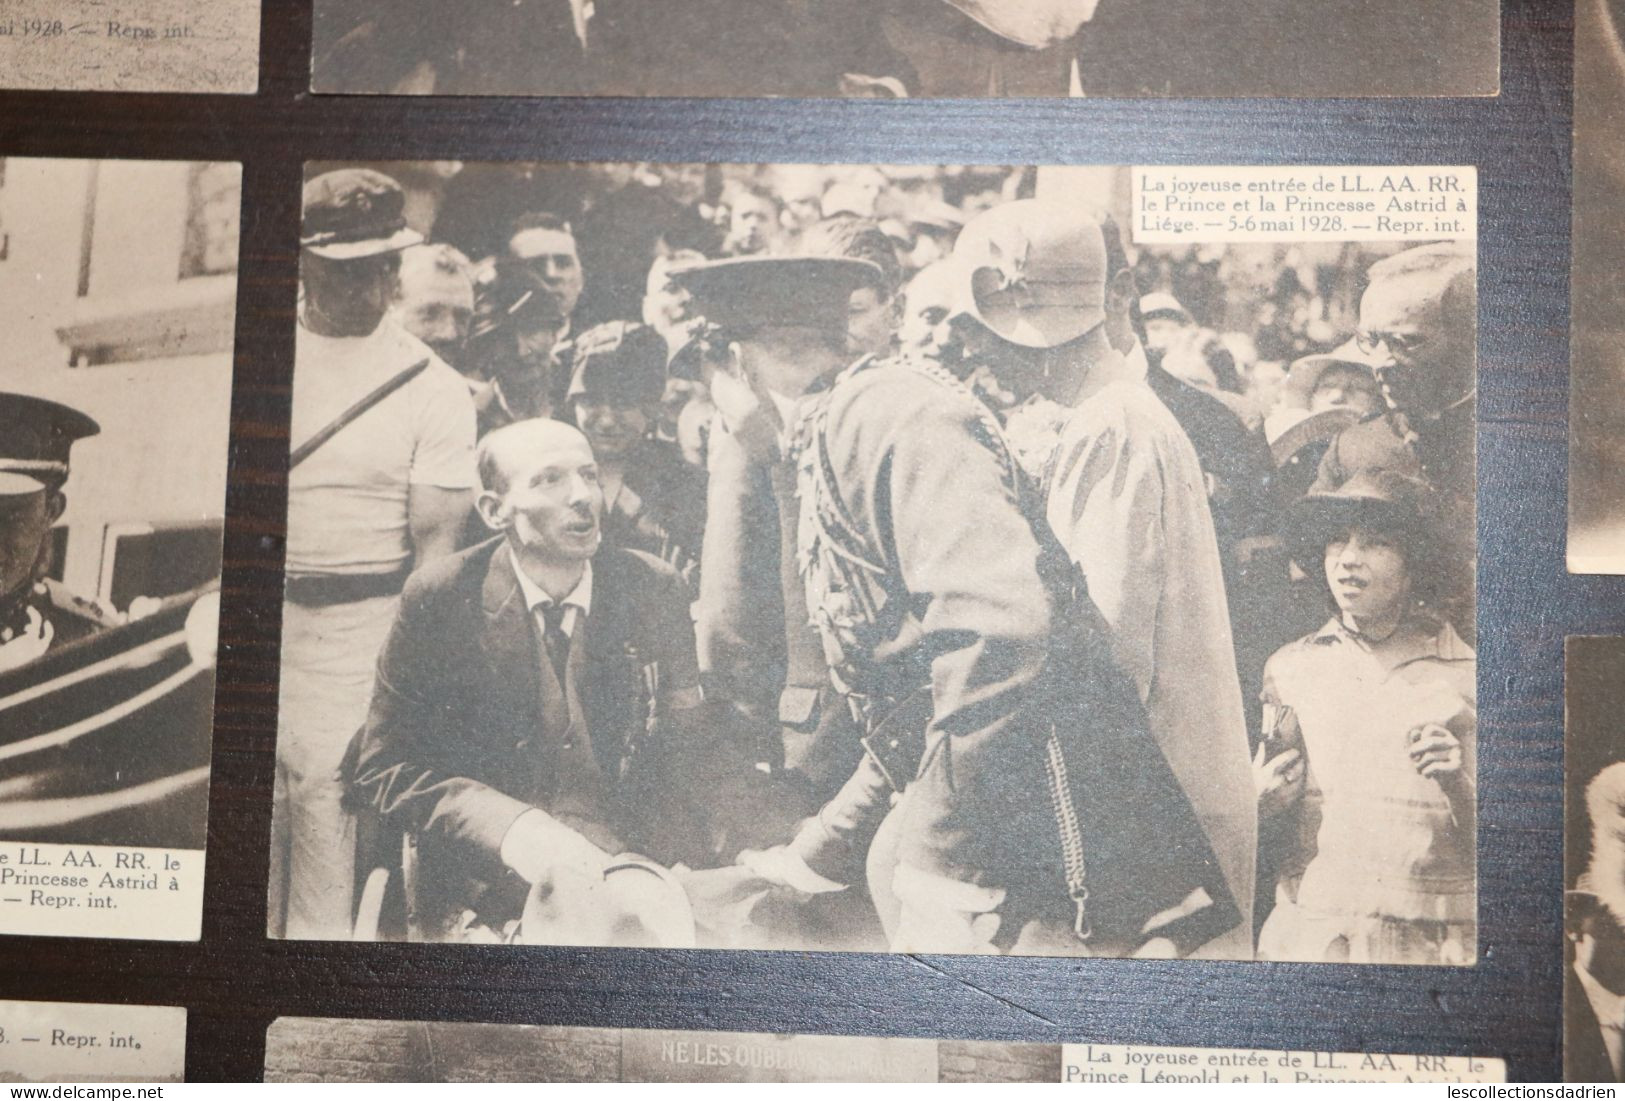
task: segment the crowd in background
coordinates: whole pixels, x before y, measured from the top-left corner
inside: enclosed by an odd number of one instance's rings
[[[1100,224],[1108,277],[1127,270],[1132,291],[1106,303],[1108,336],[1181,429],[1195,457],[1223,584],[1204,596],[1223,611],[1258,799],[1257,896],[1237,899],[1251,926],[1237,955],[1377,962],[1471,963],[1474,949],[1471,435],[1472,257],[1453,246],[1334,244],[1135,246],[1118,223],[1127,219],[1120,176],[1076,189]],[[701,628],[696,657],[701,684],[758,724],[751,765],[769,776],[784,768],[795,715],[766,714],[730,684],[704,633],[711,564],[726,554],[707,525],[716,432],[730,432],[728,342],[711,339],[680,273],[707,260],[752,257],[841,257],[869,263],[880,275],[850,293],[845,354],[925,362],[963,382],[993,409],[1036,486],[1055,478],[1054,433],[1068,412],[1016,394],[966,335],[954,251],[962,230],[984,212],[1034,198],[1073,200],[1073,189],[1035,169],[659,165],[441,165],[383,165],[399,222],[373,232],[427,238],[387,252],[391,319],[450,368],[400,431],[456,435],[429,424],[471,405],[479,437],[540,418],[577,424],[593,450],[605,498],[604,541],[660,557],[680,576]],[[344,638],[367,683],[409,568],[491,535],[472,499],[493,489],[484,447],[480,471],[419,479],[413,454],[407,537],[396,560],[364,566],[297,562],[302,484],[295,474],[290,517],[290,602],[301,584],[323,616],[380,597],[371,628]],[[324,239],[307,191],[304,311],[308,326],[315,285],[365,258],[343,255],[343,222]],[[367,713],[365,693],[324,722],[328,765],[292,770],[340,795],[329,770]],[[285,932],[329,936],[349,922],[358,881],[343,867],[317,893],[333,916]],[[1183,640],[1159,639],[1166,665],[1142,677],[1142,697],[1155,712],[1155,682],[1182,678]],[[380,591],[329,593],[321,573],[389,577]],[[795,654],[763,655],[782,689],[795,686]],[[1403,461],[1362,462],[1369,453],[1403,455]],[[284,672],[284,752],[291,723]],[[1180,630],[1151,609],[1156,631]],[[1465,449],[1453,423],[1468,414]]]

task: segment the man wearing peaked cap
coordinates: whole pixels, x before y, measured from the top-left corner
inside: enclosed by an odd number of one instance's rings
[[[337,765],[366,714],[377,654],[390,627],[405,579],[413,569],[451,551],[473,500],[475,411],[465,380],[401,325],[390,309],[398,288],[402,251],[424,240],[405,220],[405,194],[394,180],[372,169],[346,168],[315,176],[304,187],[300,304],[293,380],[286,586],[269,926],[274,935],[338,940],[349,936],[354,872],[354,821],[342,807]]]
[[[409,227],[404,215],[405,195],[394,179],[369,169],[345,169],[326,173],[311,180],[304,188],[301,245],[306,251],[332,260],[349,260],[398,251],[422,243],[424,237]]]
[[[1025,199],[992,209],[969,222],[957,241],[953,259],[962,271],[961,327],[967,355],[988,367],[1017,404],[1005,416],[1020,449],[1049,457],[1046,519],[1087,583],[1089,594],[1107,626],[1112,656],[1137,689],[1151,733],[1190,804],[1224,875],[1217,892],[1232,899],[1245,918],[1201,952],[1229,959],[1250,955],[1250,921],[1245,919],[1253,895],[1256,823],[1247,734],[1220,554],[1200,461],[1177,419],[1108,339],[1106,301],[1108,258],[1100,222],[1083,206]]]
[[[840,787],[782,846],[741,854],[741,863],[770,883],[808,895],[860,896],[865,884],[888,945],[898,951],[1089,953],[1081,890],[1064,886],[1059,824],[1049,809],[1043,748],[1051,630],[1064,586],[1050,566],[1063,563],[1042,545],[1041,521],[1027,515],[998,427],[975,397],[939,366],[866,358],[799,403],[791,454],[799,479],[793,488],[775,482],[779,501],[794,501],[800,515],[781,524],[781,540],[793,539],[806,614],[815,625],[829,684],[815,699],[826,715],[851,717],[824,725],[829,746],[857,756]],[[803,343],[833,349],[854,268],[790,268],[826,276],[804,321],[815,328]],[[766,364],[757,379],[793,377],[812,383],[837,358],[832,351],[794,363]],[[800,682],[792,676],[780,704],[783,718],[800,717],[789,708]],[[1116,944],[1123,924],[1091,910]],[[709,555],[718,530],[712,525],[704,583],[713,585]]]
[[[11,393],[0,393],[0,672],[21,667],[54,648],[116,624],[117,620],[91,602],[75,596],[44,576],[49,562],[50,531],[67,506],[63,487],[68,478],[71,448],[78,440],[98,434],[101,428],[92,418],[57,402]]]
[[[799,509],[789,437],[806,392],[826,383],[848,365],[848,313],[854,289],[882,285],[883,272],[871,262],[845,258],[794,256],[745,258],[674,266],[669,280],[690,298],[689,313],[703,320],[703,335],[673,361],[674,374],[709,368],[708,385],[717,410],[708,444],[707,525],[702,553],[696,629],[708,697],[728,704],[756,743],[758,757],[784,786],[792,821],[832,796],[850,775],[861,752],[848,708],[832,687],[822,648],[811,625],[796,558]]]

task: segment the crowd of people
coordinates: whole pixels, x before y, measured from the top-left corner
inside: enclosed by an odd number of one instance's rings
[[[314,88],[321,92],[377,94],[670,96],[937,97],[1453,95],[1482,86],[1487,68],[1493,88],[1497,10],[1485,0],[1367,0],[1358,10],[1301,0],[1178,0],[1154,6],[1131,0],[612,0],[493,0],[456,6],[442,0],[318,0],[314,8]],[[1370,27],[1408,27],[1406,35],[1373,35]],[[1317,34],[1288,33],[1311,20]]]
[[[1469,964],[1476,958],[1474,560],[1475,266],[1463,244],[1135,248],[1117,226],[1110,188],[1044,191],[1032,170],[786,167],[454,166],[322,170],[305,187],[271,918],[275,935],[641,944]]]

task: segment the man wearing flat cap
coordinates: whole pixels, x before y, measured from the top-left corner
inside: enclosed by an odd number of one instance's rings
[[[696,616],[699,651],[709,698],[727,704],[760,741],[759,756],[786,788],[785,801],[793,816],[808,813],[835,794],[857,763],[861,750],[848,707],[832,686],[822,647],[812,627],[795,554],[800,508],[789,442],[798,407],[809,390],[823,386],[850,363],[848,311],[855,290],[882,286],[882,271],[867,261],[829,257],[783,257],[691,263],[671,269],[671,283],[689,297],[689,312],[703,320],[706,334],[677,356],[674,373],[693,373],[702,359],[710,366],[709,389],[717,409],[709,439],[707,515]]]
[[[44,574],[49,563],[51,529],[67,507],[63,488],[68,478],[71,447],[76,441],[98,434],[101,428],[90,417],[59,403],[23,395],[0,392],[0,673],[22,667],[53,649],[117,624],[117,620],[92,602],[75,596]]]
[[[401,251],[423,242],[404,217],[404,194],[394,180],[374,170],[342,169],[312,178],[304,189],[300,311],[294,370],[281,700],[272,865],[271,930],[291,938],[343,939],[349,935],[354,874],[354,822],[342,807],[338,768],[351,736],[365,718],[375,663],[409,572],[454,549],[458,531],[473,501],[475,414],[465,380],[397,322],[389,308],[396,297]]]
[[[567,401],[595,456],[605,503],[603,525],[605,545],[640,550],[668,563],[693,584],[696,579],[705,524],[706,472],[685,460],[677,444],[654,437],[666,380],[667,345],[657,330],[639,323],[610,321],[584,332],[560,355],[572,365]]]
[[[1256,827],[1246,728],[1219,548],[1199,459],[1177,419],[1107,338],[1105,298],[1109,262],[1099,221],[1077,205],[1025,199],[993,208],[970,222],[957,240],[953,259],[961,274],[961,327],[967,355],[988,367],[1017,402],[1006,418],[1018,446],[1048,459],[1042,464],[1048,522],[1087,584],[1090,598],[1107,626],[1112,656],[1136,688],[1152,736],[1188,799],[1223,872],[1221,890],[1246,916],[1253,894]],[[1250,921],[1243,920],[1201,951],[1216,958],[1246,958],[1250,953]]]

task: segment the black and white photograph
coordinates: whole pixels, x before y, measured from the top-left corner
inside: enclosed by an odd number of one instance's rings
[[[1571,318],[1569,516],[1567,559],[1569,571],[1586,574],[1625,574],[1625,479],[1620,478],[1625,448],[1625,292],[1617,275],[1625,250],[1625,144],[1621,143],[1619,122],[1625,111],[1625,4],[1615,0],[1578,0],[1575,42]]]
[[[0,932],[195,940],[200,930],[218,628],[241,195],[240,168],[233,163],[0,159],[0,313],[8,338],[0,363]]]
[[[1495,0],[1174,0],[1154,4],[1125,0],[472,0],[315,0],[312,88],[319,93],[397,95],[936,98],[1493,96],[1499,90],[1500,4]]]
[[[491,1083],[495,1082],[752,1083],[814,1082],[1151,1084],[1425,1082],[1505,1082],[1506,1064],[1498,1058],[1213,1048],[1180,1048],[1104,1043],[1008,1043],[952,1039],[625,1029],[538,1025],[280,1017],[266,1036],[265,1081],[273,1083]]]
[[[278,1083],[434,1082],[439,1083],[543,1082],[706,1083],[865,1082],[1060,1082],[1063,1052],[1060,1044],[1027,1044],[900,1038],[682,1031],[442,1022],[326,1019],[283,1017],[271,1025],[266,1038],[265,1082]]]
[[[1564,975],[1564,1078],[1571,1082],[1625,1082],[1625,1044],[1618,1023],[1625,1006],[1625,731],[1618,720],[1625,700],[1625,637],[1573,637],[1566,642],[1565,848],[1564,897],[1565,962]]]
[[[272,936],[314,939],[1276,960],[1469,966],[1477,959],[1474,546],[1476,259],[1470,217],[1447,239],[1360,239],[1282,230],[1291,239],[1142,244],[1157,172],[1110,167],[531,164],[309,164],[304,185],[270,924]],[[1359,192],[1465,186],[1451,170],[1301,171]],[[1236,191],[1269,173],[1238,168]]]

